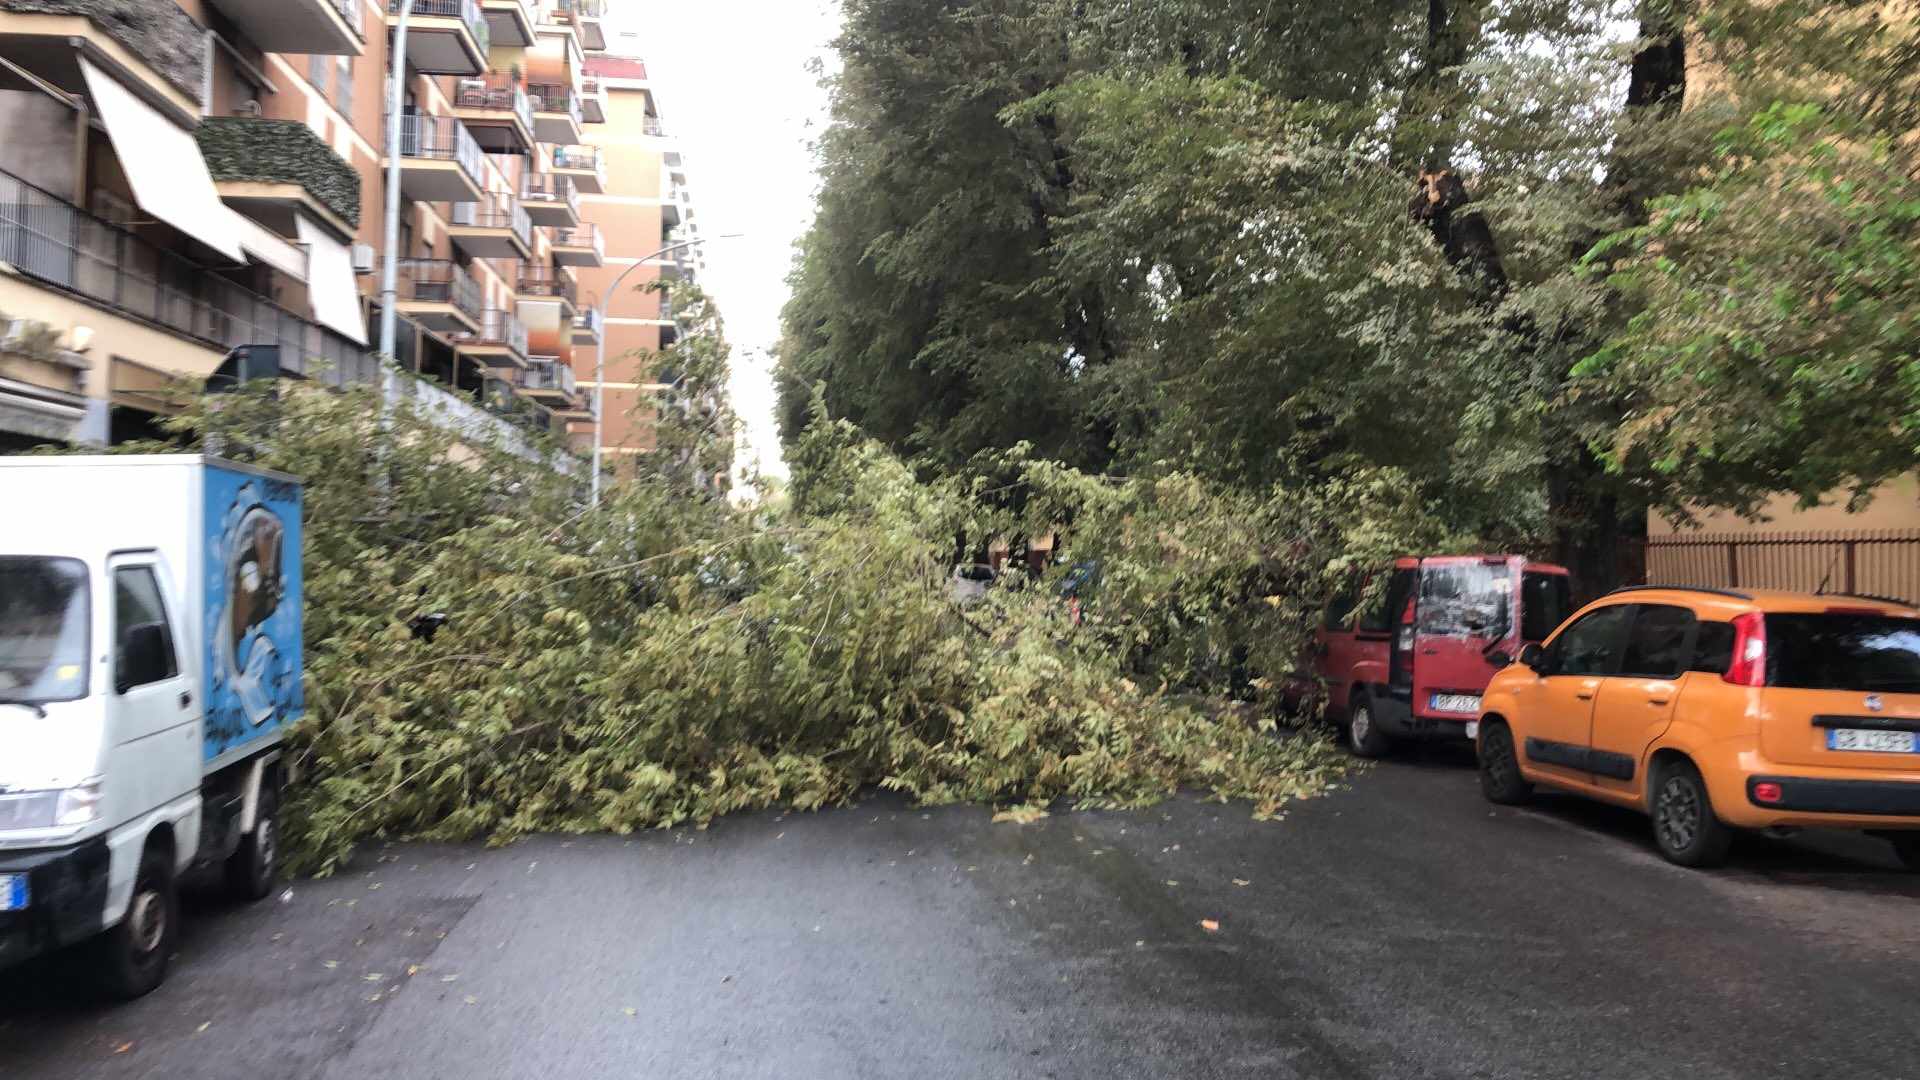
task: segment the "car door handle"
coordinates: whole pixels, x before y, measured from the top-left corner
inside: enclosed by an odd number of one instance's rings
[[[1667,697],[1649,697],[1648,704],[1652,706],[1663,706],[1669,703],[1671,699]]]
[[[1576,697],[1581,700],[1592,700],[1596,692],[1589,690],[1576,691]]]
[[[187,708],[191,706],[192,702],[192,696],[190,692],[182,692],[179,696],[179,704],[182,709]]]

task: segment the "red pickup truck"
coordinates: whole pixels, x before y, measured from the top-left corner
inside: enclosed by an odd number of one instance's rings
[[[1472,555],[1398,559],[1383,595],[1362,610],[1355,610],[1366,591],[1363,582],[1330,606],[1316,636],[1314,669],[1327,694],[1328,714],[1340,724],[1351,751],[1362,757],[1381,757],[1398,740],[1420,738],[1467,738],[1468,724],[1478,718],[1482,694],[1494,673],[1515,660],[1524,644],[1544,641],[1572,611],[1569,573],[1562,567],[1532,562],[1519,555]]]

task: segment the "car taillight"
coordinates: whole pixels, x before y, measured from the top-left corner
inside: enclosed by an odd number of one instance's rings
[[[1753,800],[1760,803],[1773,804],[1779,803],[1783,797],[1783,792],[1780,784],[1773,782],[1759,782],[1754,784],[1751,792]]]
[[[1758,687],[1766,685],[1767,645],[1764,614],[1757,612],[1749,612],[1736,617],[1732,622],[1734,629],[1734,639],[1731,662],[1724,676],[1726,682],[1736,685]]]

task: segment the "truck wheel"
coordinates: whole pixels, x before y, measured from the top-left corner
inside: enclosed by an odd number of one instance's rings
[[[1502,805],[1516,805],[1526,802],[1532,794],[1532,785],[1524,779],[1518,764],[1511,729],[1504,722],[1483,722],[1477,749],[1478,769],[1483,795],[1490,802]]]
[[[275,885],[278,871],[278,843],[277,796],[271,789],[262,791],[254,829],[244,837],[235,853],[226,860],[225,870],[229,891],[238,899],[248,902],[258,901],[268,896]]]
[[[1652,824],[1657,847],[1668,860],[1682,866],[1701,868],[1715,866],[1724,861],[1732,841],[1732,830],[1718,819],[1713,810],[1705,784],[1696,768],[1690,762],[1676,761],[1665,765],[1656,772],[1652,796]]]
[[[130,1000],[152,992],[164,980],[176,933],[178,914],[175,871],[170,855],[161,847],[150,845],[142,856],[128,909],[122,920],[98,939],[99,969],[105,991],[119,1000]]]
[[[1349,705],[1346,726],[1346,741],[1350,750],[1357,756],[1372,759],[1384,756],[1391,747],[1391,738],[1379,727],[1369,695],[1356,694]]]
[[[1899,832],[1887,834],[1887,838],[1895,849],[1896,854],[1907,870],[1920,872],[1920,832]]]

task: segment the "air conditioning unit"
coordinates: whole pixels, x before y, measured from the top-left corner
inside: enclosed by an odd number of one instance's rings
[[[364,276],[373,274],[376,269],[376,252],[372,245],[361,243],[357,243],[352,246],[351,253],[353,269],[356,274]]]

